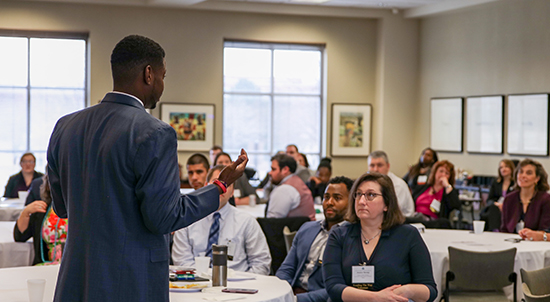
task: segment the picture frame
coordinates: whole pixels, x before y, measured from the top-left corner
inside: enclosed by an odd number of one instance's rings
[[[176,132],[177,136],[177,151],[207,151],[213,146],[215,129],[214,120],[215,104],[199,104],[177,103],[161,103],[160,110],[161,120],[172,126]]]
[[[431,98],[430,117],[430,144],[431,148],[439,152],[462,153],[463,149],[464,105],[464,101],[463,97],[448,97],[444,98]]]
[[[539,93],[537,94],[516,94],[508,95],[507,136],[507,151],[509,155],[532,156],[549,156],[549,142],[548,138],[550,105],[549,104],[549,93]]]
[[[331,155],[334,157],[342,156],[349,157],[366,157],[370,154],[372,119],[372,106],[369,104],[355,104],[333,103],[331,108],[332,114],[331,141]]]
[[[471,96],[466,98],[466,127],[467,153],[493,154],[503,154],[504,150],[504,95],[489,95],[485,96]]]

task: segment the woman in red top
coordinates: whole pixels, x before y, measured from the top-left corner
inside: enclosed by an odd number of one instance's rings
[[[453,164],[446,160],[442,160],[435,163],[432,168],[427,183],[412,196],[415,201],[416,212],[422,213],[428,220],[439,220],[443,218],[446,222],[440,221],[437,223],[423,223],[428,227],[450,227],[448,220],[450,212],[454,209],[459,209],[461,204],[458,195],[458,191],[453,187],[455,180],[455,173]]]

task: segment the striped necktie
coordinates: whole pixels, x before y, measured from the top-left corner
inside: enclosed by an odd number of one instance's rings
[[[212,256],[212,245],[218,243],[220,224],[219,222],[220,218],[220,214],[219,212],[215,212],[213,216],[213,222],[210,229],[206,254],[207,258]]]

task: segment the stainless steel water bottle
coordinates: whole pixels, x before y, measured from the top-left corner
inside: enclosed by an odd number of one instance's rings
[[[213,255],[212,264],[212,286],[227,286],[227,257],[228,247],[225,245],[212,245],[212,257]]]

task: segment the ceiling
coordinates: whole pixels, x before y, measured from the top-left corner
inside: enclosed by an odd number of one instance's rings
[[[395,14],[402,13],[405,18],[417,18],[456,10],[498,0],[28,0],[26,1],[47,2],[84,3],[91,4],[114,5],[146,6],[159,7],[173,7],[197,9],[214,9],[249,12],[254,11],[258,11],[271,12],[270,9],[275,8],[286,10],[300,9],[302,11],[312,10],[312,13],[321,9],[328,10],[339,10],[339,15],[345,14],[345,9],[349,11],[349,16],[359,16],[362,12],[376,10],[388,10]]]

